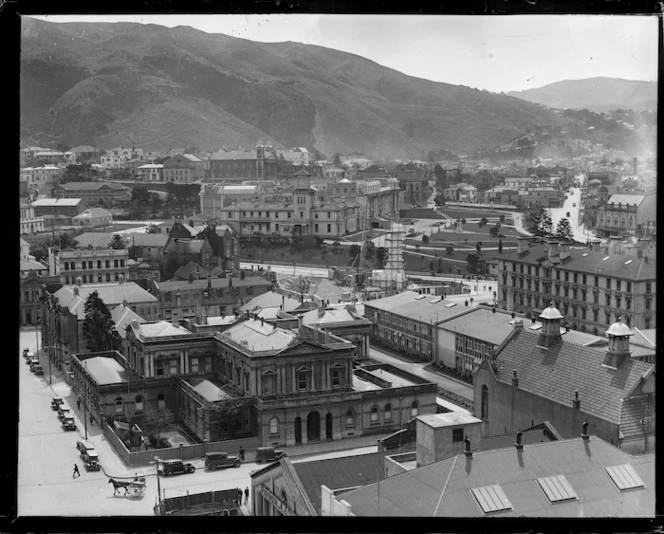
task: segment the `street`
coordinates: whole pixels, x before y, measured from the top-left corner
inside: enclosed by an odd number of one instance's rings
[[[573,237],[576,241],[584,243],[589,239],[596,239],[596,234],[586,231],[585,227],[580,221],[580,211],[582,203],[582,198],[581,189],[572,187],[561,208],[549,208],[549,212],[551,216],[554,232],[557,227],[559,221],[563,218],[567,218],[569,221]],[[570,214],[568,218],[567,213]]]

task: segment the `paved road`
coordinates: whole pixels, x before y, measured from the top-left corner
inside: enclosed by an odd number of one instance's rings
[[[408,372],[436,383],[442,388],[458,395],[468,400],[473,401],[473,391],[472,386],[457,380],[423,369],[429,363],[418,362],[414,362],[391,355],[372,347],[369,352],[371,358],[384,363],[388,363]]]
[[[569,193],[561,208],[548,208],[554,225],[554,232],[557,227],[559,221],[563,218],[568,218],[573,236],[576,241],[585,243],[588,238],[595,239],[596,235],[592,232],[586,231],[585,226],[580,221],[580,212],[582,200],[581,192],[581,188],[571,188]],[[566,217],[569,211],[570,216]]]

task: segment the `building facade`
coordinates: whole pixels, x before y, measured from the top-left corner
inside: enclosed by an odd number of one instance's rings
[[[59,276],[62,284],[69,285],[80,283],[85,284],[93,284],[113,282],[119,282],[122,278],[127,281],[128,275],[128,249],[97,248],[87,249],[64,249],[50,248],[49,253],[49,275],[54,276]]]
[[[254,151],[237,151],[217,152],[211,155],[209,162],[210,167],[208,181],[217,182],[240,182],[246,180],[261,180],[276,179],[278,172],[278,155],[272,146],[259,144]]]

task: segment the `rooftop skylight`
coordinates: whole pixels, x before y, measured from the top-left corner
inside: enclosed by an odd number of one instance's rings
[[[605,468],[607,473],[616,485],[620,491],[622,491],[646,487],[644,483],[631,465],[627,464],[615,466]]]
[[[578,497],[564,475],[557,475],[548,477],[538,478],[537,481],[551,503],[563,502],[577,499]]]
[[[484,513],[500,512],[513,509],[511,503],[502,489],[498,484],[494,485],[471,489],[471,492],[477,501]]]

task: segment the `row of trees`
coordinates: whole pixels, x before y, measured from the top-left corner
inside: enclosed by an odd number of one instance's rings
[[[562,218],[557,224],[554,233],[554,225],[550,214],[546,208],[539,206],[527,212],[525,218],[526,225],[528,230],[535,235],[540,236],[555,236],[563,240],[573,241],[573,235],[570,223],[567,218]]]

